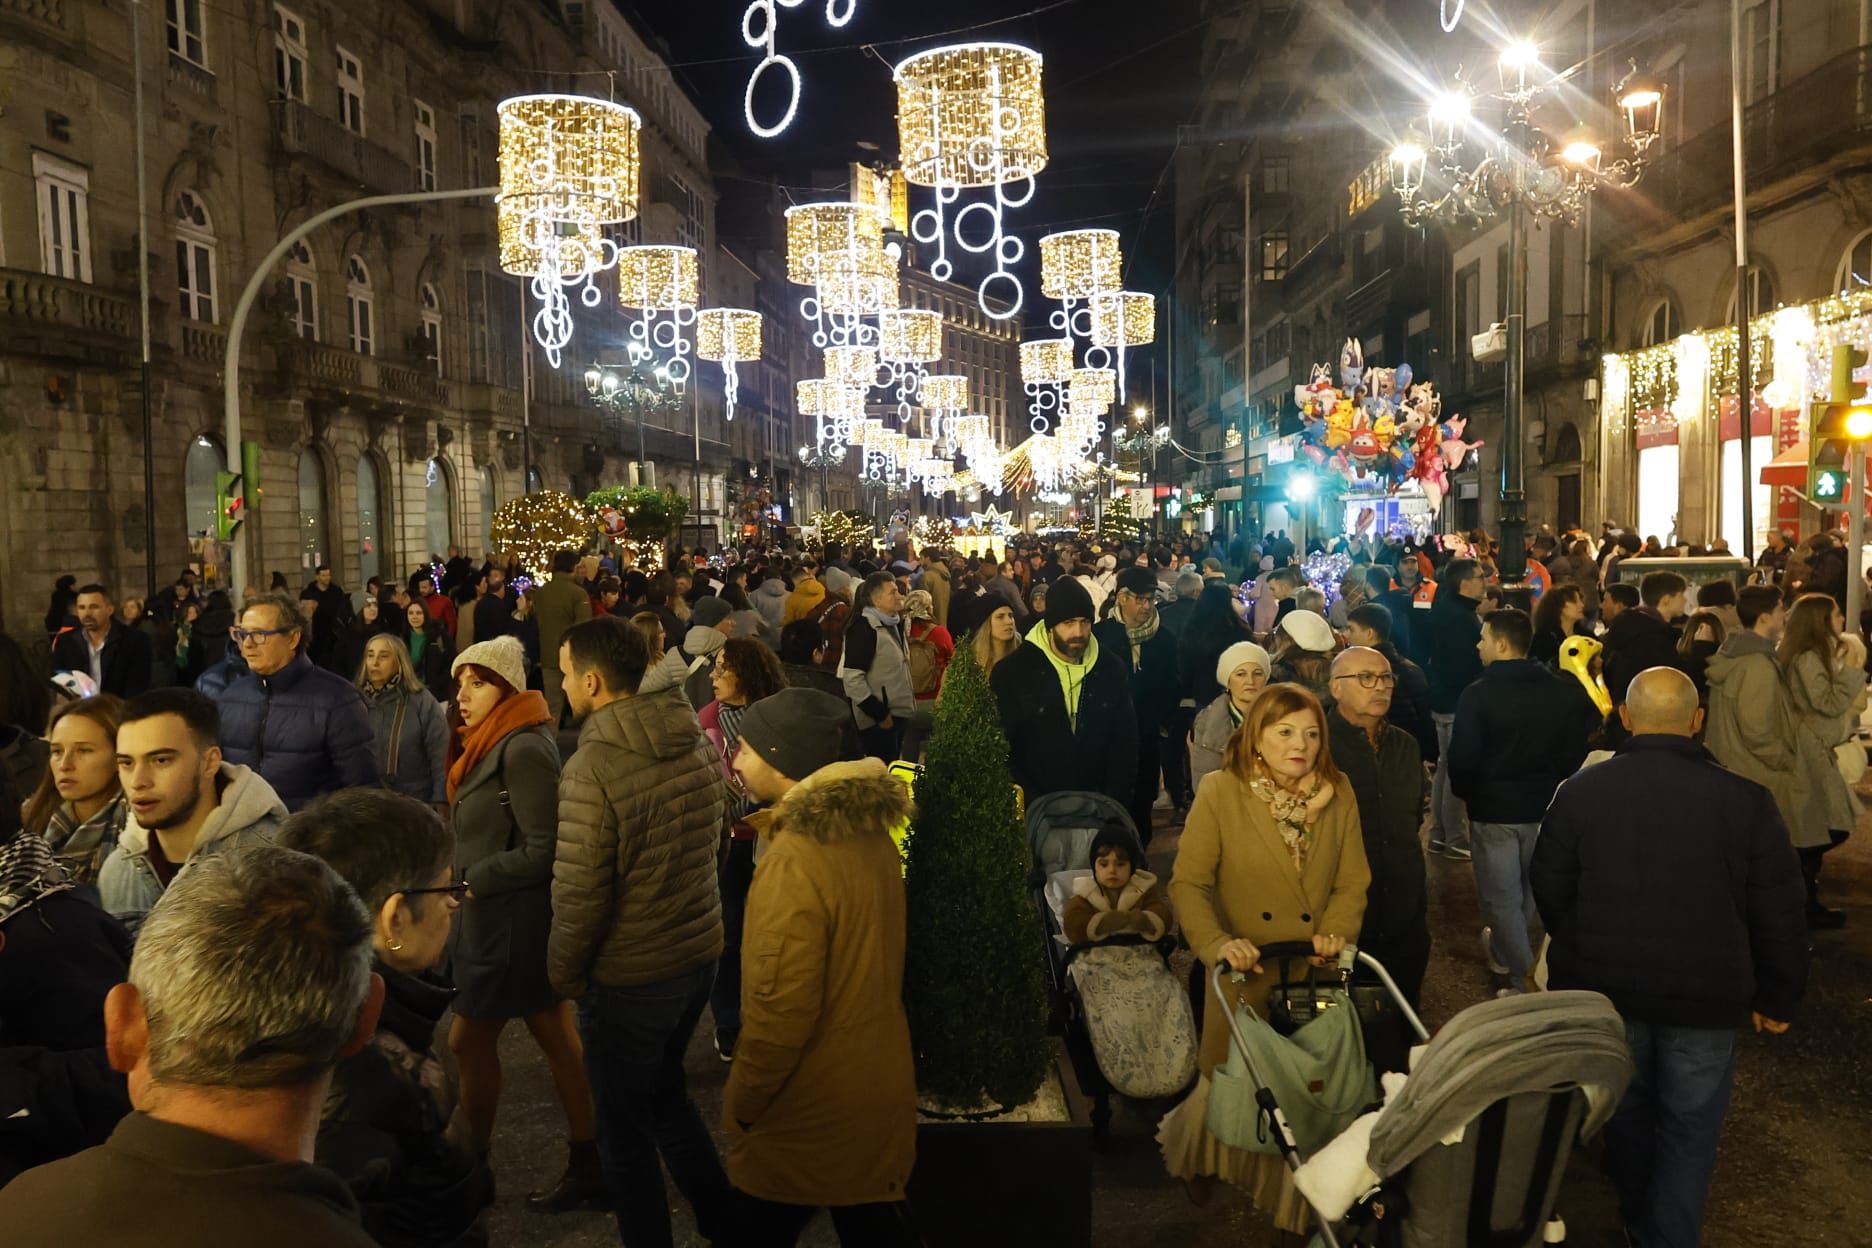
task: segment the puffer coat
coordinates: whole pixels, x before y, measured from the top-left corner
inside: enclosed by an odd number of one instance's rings
[[[373,736],[375,756],[389,788],[427,803],[438,804],[446,801],[448,726],[444,711],[427,689],[409,689],[397,680],[374,692],[362,691]]]
[[[627,987],[659,982],[717,961],[724,946],[717,868],[733,798],[717,755],[679,689],[616,700],[588,715],[560,783],[557,854],[552,870],[553,920],[548,959],[552,983],[564,996],[579,997],[588,986]]]
[[[917,1112],[913,1051],[902,996],[906,935],[906,903],[900,860],[889,833],[909,812],[909,792],[876,759],[829,764],[795,786],[772,808],[747,905],[742,951],[742,1024],[723,1100],[726,1168],[735,1188],[762,1199],[806,1206],[834,1206],[902,1200],[914,1159]]]
[[[217,664],[202,675],[196,688],[217,702],[222,719],[221,744],[224,762],[254,768],[293,812],[325,793],[353,787],[375,787],[382,777],[374,755],[371,729],[362,696],[347,679],[315,666],[303,651],[279,671],[263,678],[242,665]]]

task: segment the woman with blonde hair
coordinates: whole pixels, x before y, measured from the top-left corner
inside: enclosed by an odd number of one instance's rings
[[[99,869],[116,845],[128,815],[116,765],[115,739],[124,704],[115,696],[103,694],[59,705],[51,714],[45,738],[50,750],[50,765],[39,785],[23,807],[21,817],[24,829],[45,839],[69,876],[80,885],[94,886]]]
[[[428,691],[403,640],[386,631],[367,638],[355,683],[364,699],[373,736],[375,758],[389,788],[447,811],[447,755],[449,740],[447,718],[437,699]],[[421,605],[412,601],[411,612]]]
[[[1844,841],[1856,823],[1861,806],[1835,760],[1836,746],[1861,753],[1852,733],[1866,694],[1865,648],[1856,633],[1848,631],[1838,604],[1830,595],[1812,593],[1800,595],[1790,607],[1776,657],[1783,674],[1797,726],[1797,764],[1807,782],[1800,789],[1801,802],[1788,830],[1800,858],[1807,889],[1809,927],[1836,928],[1844,924],[1844,913],[1823,906],[1818,899],[1818,881],[1825,853]]]
[[[976,627],[970,640],[985,681],[999,662],[1011,656],[1021,644],[1014,608],[1005,602],[997,602],[985,621]]]
[[[1198,788],[1173,867],[1169,892],[1189,944],[1207,971],[1223,965],[1246,977],[1228,986],[1234,1002],[1264,1010],[1275,976],[1260,964],[1260,948],[1274,943],[1310,942],[1320,965],[1331,962],[1359,936],[1370,878],[1354,793],[1331,759],[1324,712],[1318,699],[1299,685],[1275,684],[1261,691],[1224,752],[1223,766]],[[1225,1011],[1212,999],[1204,1013],[1197,1087],[1162,1123],[1157,1135],[1169,1173],[1187,1182],[1193,1199],[1202,1204],[1218,1177],[1246,1191],[1283,1232],[1304,1233],[1310,1224],[1309,1206],[1297,1193],[1281,1158],[1234,1149],[1209,1134],[1205,1123],[1212,1071],[1229,1056],[1230,1035]]]
[[[629,617],[629,623],[641,632],[649,646],[650,654],[650,664],[653,666],[663,658],[666,648],[665,631],[661,616],[653,610],[641,610]]]

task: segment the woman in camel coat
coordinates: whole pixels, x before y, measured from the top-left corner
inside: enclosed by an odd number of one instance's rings
[[[1242,984],[1228,984],[1235,999],[1261,1012],[1271,991],[1276,964],[1260,965],[1259,949],[1280,942],[1311,942],[1320,959],[1332,959],[1358,939],[1370,877],[1354,794],[1331,760],[1323,711],[1315,697],[1299,686],[1278,683],[1262,691],[1226,752],[1222,768],[1202,780],[1186,823],[1170,883],[1170,895],[1186,937],[1207,972],[1223,962],[1248,975]],[[1244,1189],[1285,1230],[1302,1232],[1309,1226],[1309,1213],[1279,1158],[1237,1151],[1214,1139],[1204,1127],[1210,1073],[1229,1056],[1230,1034],[1224,1012],[1212,1000],[1204,1013],[1198,1088],[1162,1122],[1158,1135],[1170,1173],[1186,1180],[1199,1202],[1217,1177]]]

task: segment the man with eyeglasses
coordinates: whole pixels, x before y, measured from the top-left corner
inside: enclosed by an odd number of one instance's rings
[[[1429,790],[1417,738],[1388,721],[1397,679],[1386,656],[1374,648],[1355,646],[1342,651],[1333,662],[1329,681],[1332,704],[1327,720],[1331,757],[1350,781],[1356,798],[1371,875],[1359,947],[1385,965],[1412,1006],[1417,1004],[1430,953],[1425,867],[1419,834]]]
[[[245,605],[231,634],[240,655],[209,668],[196,686],[220,705],[223,753],[228,762],[251,767],[270,783],[290,810],[299,810],[321,794],[346,788],[378,785],[381,780],[366,706],[357,688],[337,674],[316,667],[300,648],[305,623],[291,597],[273,593],[259,595]]]

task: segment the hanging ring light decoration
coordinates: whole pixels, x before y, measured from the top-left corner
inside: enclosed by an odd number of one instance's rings
[[[684,392],[691,370],[688,358],[693,346],[682,331],[696,323],[699,286],[698,258],[695,249],[679,246],[645,245],[619,248],[617,263],[620,306],[639,314],[628,326],[633,349],[648,350],[647,358],[654,359],[659,377],[667,380],[677,395]]]
[[[1075,341],[1088,343],[1085,360],[1087,367],[1102,368],[1111,366],[1111,351],[1094,343],[1094,319],[1089,300],[1122,286],[1122,256],[1117,231],[1104,229],[1085,229],[1052,234],[1040,239],[1043,294],[1061,303],[1050,315],[1049,322],[1054,331]]]
[[[894,386],[900,423],[910,420],[927,372],[927,365],[940,359],[942,354],[943,324],[941,314],[933,310],[910,308],[894,308],[881,311],[878,317],[878,348],[880,360],[890,373],[885,385]]]
[[[900,301],[898,268],[884,248],[883,219],[871,206],[850,202],[828,202],[793,206],[786,211],[788,280],[815,288],[800,304],[801,315],[814,326],[814,346],[858,344],[869,337],[859,318],[895,308]]]
[[[832,346],[824,350],[825,377],[828,381],[861,389],[869,389],[875,382],[878,370],[878,352],[874,346]]]
[[[596,308],[603,299],[593,277],[616,262],[619,248],[602,234],[602,226],[624,223],[637,216],[641,173],[639,143],[641,120],[633,109],[608,101],[573,95],[540,94],[508,98],[498,106],[500,187],[497,214],[501,269],[529,279],[540,308],[532,319],[533,334],[555,369],[573,333],[569,289],[578,286],[580,303]]]
[[[1091,300],[1091,343],[1109,352],[1116,367],[1118,402],[1124,402],[1127,396],[1126,352],[1128,348],[1152,344],[1155,340],[1155,298],[1149,293],[1109,289],[1094,295]]]
[[[1061,390],[1069,379],[1074,366],[1074,349],[1071,337],[1026,340],[1020,344],[1020,368],[1022,381],[1029,400],[1030,427],[1035,434],[1045,434],[1061,408]]]
[[[1012,269],[1025,256],[1025,243],[1005,231],[1005,210],[1024,206],[1032,199],[1035,177],[1048,162],[1041,56],[1029,48],[1003,43],[973,43],[935,49],[903,60],[892,72],[898,88],[899,139],[905,179],[912,185],[932,188],[934,203],[911,217],[911,237],[937,250],[929,271],[939,282],[953,279],[955,266],[949,254],[950,236],[960,250],[988,256],[994,267],[977,288],[978,305],[993,320],[1007,320],[1020,313],[1025,291]],[[969,189],[990,189],[991,196],[951,211]]]
[[[1075,417],[1096,419],[1105,415],[1117,400],[1115,370],[1103,368],[1083,368],[1073,370],[1068,382],[1067,401],[1070,414]]]
[[[738,374],[735,366],[740,363],[758,362],[762,353],[762,318],[758,311],[734,308],[714,308],[698,311],[696,323],[696,353],[702,359],[719,362],[723,365],[723,388],[726,419],[733,421],[738,394]]]
[[[969,405],[969,380],[965,374],[928,374],[923,378],[919,392],[919,404],[926,416],[927,432],[934,440],[944,438],[945,423],[967,412]]]
[[[807,379],[796,382],[796,404],[801,414],[817,417],[816,443],[820,452],[829,453],[832,448],[857,443],[858,432],[865,420],[865,392],[822,379]]]
[[[778,52],[778,8],[798,8],[804,0],[753,0],[744,11],[741,24],[741,35],[746,46],[760,51],[763,55],[748,79],[744,94],[744,115],[750,130],[760,138],[771,139],[785,131],[794,119],[801,101],[802,79],[797,63],[790,57]],[[780,119],[771,126],[762,124],[754,114],[754,94],[762,74],[775,66],[787,76],[789,87],[788,102]],[[850,22],[855,12],[856,0],[826,0],[825,20],[831,28],[842,28]]]

